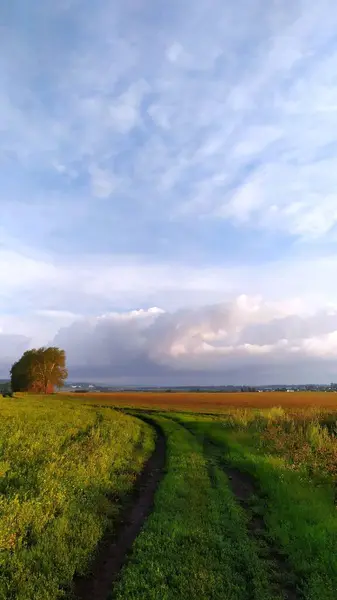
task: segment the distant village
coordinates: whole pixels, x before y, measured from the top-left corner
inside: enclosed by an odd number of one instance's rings
[[[264,393],[271,392],[286,392],[290,393],[299,392],[337,392],[337,383],[325,384],[281,385],[257,386],[237,386],[233,385],[219,386],[135,386],[127,385],[123,386],[105,385],[83,382],[68,382],[63,387],[61,391],[75,393],[100,393],[130,391],[164,392],[169,393],[188,391],[199,392],[227,393],[254,392]],[[10,390],[10,382],[6,379],[0,379],[0,392]]]
[[[297,392],[337,392],[337,383],[333,383],[325,385],[321,384],[288,385],[254,386],[237,386],[233,385],[221,386],[130,386],[119,386],[82,383],[70,383],[63,387],[63,391],[68,391],[76,393],[92,392],[93,393],[102,392],[131,391],[168,392],[168,393],[185,391],[202,392],[240,393],[255,392],[263,393],[272,392],[286,392],[290,393]]]

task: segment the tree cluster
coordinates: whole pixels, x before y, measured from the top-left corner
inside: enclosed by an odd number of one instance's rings
[[[28,391],[38,393],[49,393],[53,392],[55,387],[61,387],[69,375],[66,366],[66,356],[64,351],[56,347],[43,347],[38,349],[27,350],[18,361],[14,363],[11,369],[11,387],[13,392],[22,391]]]

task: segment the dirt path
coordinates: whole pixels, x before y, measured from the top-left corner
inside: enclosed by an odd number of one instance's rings
[[[91,567],[91,573],[85,577],[79,577],[74,580],[74,588],[73,597],[77,600],[106,600],[112,591],[113,584],[126,561],[134,541],[139,533],[153,506],[155,492],[164,473],[166,454],[166,442],[163,433],[156,423],[146,419],[155,428],[157,435],[156,444],[154,452],[146,464],[136,483],[135,488],[129,503],[122,513],[120,520],[113,534],[107,534],[99,545],[96,557]]]
[[[262,508],[266,501],[261,492],[256,481],[249,473],[243,472],[227,463],[219,447],[210,442],[205,441],[205,451],[225,473],[228,478],[230,487],[234,495],[241,506],[245,511],[248,518],[247,525],[248,532],[251,537],[255,539],[260,550],[260,558],[265,561],[270,568],[270,582],[275,591],[281,593],[285,600],[300,600],[302,597],[298,590],[298,582],[296,577],[287,561],[287,557],[282,554],[268,534],[268,530],[264,519],[262,515],[263,511],[256,509],[256,502]]]
[[[215,466],[219,467],[228,477],[230,487],[238,502],[245,511],[248,518],[247,523],[248,534],[256,540],[260,559],[264,561],[269,572],[270,583],[276,594],[281,594],[285,600],[299,600],[303,597],[298,588],[298,580],[287,561],[287,557],[283,555],[269,535],[265,521],[261,513],[253,507],[257,498],[259,504],[265,504],[266,500],[259,489],[258,483],[249,473],[243,472],[232,466],[226,459],[226,455],[224,450],[207,437],[202,437],[203,448],[207,463],[208,472],[212,486],[216,486],[216,479],[214,471]],[[178,423],[192,434],[198,437],[193,428],[180,421]]]

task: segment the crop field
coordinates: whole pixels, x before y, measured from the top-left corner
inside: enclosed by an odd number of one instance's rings
[[[304,394],[309,400],[307,407],[291,393],[292,406],[257,406],[255,396],[252,405],[240,401],[241,394],[235,394],[236,408],[222,403],[221,410],[215,410],[219,394],[207,394],[210,405],[202,410],[197,404],[197,394],[182,398],[178,411],[174,394],[150,395],[83,396],[0,399],[1,478],[0,483],[0,599],[10,599],[147,600],[335,600],[337,596],[337,412],[326,402],[310,402],[314,394]],[[171,411],[166,402],[172,401]]]
[[[281,406],[285,408],[304,408],[313,407],[337,409],[337,393],[315,392],[299,392],[289,393],[285,392],[243,393],[201,392],[115,392],[109,393],[64,394],[65,396],[76,400],[80,399],[86,402],[122,408],[127,407],[152,409],[186,411],[190,410],[205,413],[212,412],[216,413],[224,411],[229,407],[268,408],[275,406]]]

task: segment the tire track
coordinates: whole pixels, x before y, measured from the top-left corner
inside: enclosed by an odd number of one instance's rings
[[[227,477],[230,488],[237,501],[243,509],[247,518],[247,531],[250,538],[256,541],[259,558],[266,564],[272,589],[275,594],[280,593],[285,600],[301,600],[303,597],[299,590],[298,579],[289,564],[287,558],[277,547],[274,542],[268,534],[268,529],[262,514],[254,508],[254,500],[258,499],[259,504],[266,505],[266,498],[262,495],[257,482],[249,473],[241,471],[224,458],[223,454],[224,450],[205,435],[199,435],[187,424],[177,419],[179,424],[202,441],[204,452],[208,465],[208,472],[212,487],[216,486],[215,467],[220,468]]]
[[[254,508],[254,501],[257,497],[260,505],[262,501],[265,506],[265,499],[263,498],[255,480],[250,474],[243,472],[227,463],[220,456],[215,456],[215,460],[217,465],[226,475],[233,494],[244,511],[247,517],[247,527],[248,535],[257,542],[258,554],[261,560],[265,562],[268,568],[271,586],[275,592],[279,592],[283,596],[284,600],[300,600],[302,597],[298,590],[298,581],[289,564],[286,556],[276,547],[275,543],[268,534],[268,529],[262,514]]]
[[[166,458],[166,440],[161,428],[148,417],[136,415],[141,419],[151,425],[156,431],[156,442],[155,449],[137,480],[129,501],[123,511],[113,533],[107,533],[98,545],[96,556],[91,566],[90,574],[83,577],[75,577],[73,584],[73,592],[72,597],[77,600],[107,600],[113,589],[113,585],[125,563],[135,540],[142,528],[153,507],[155,493],[164,473]]]

